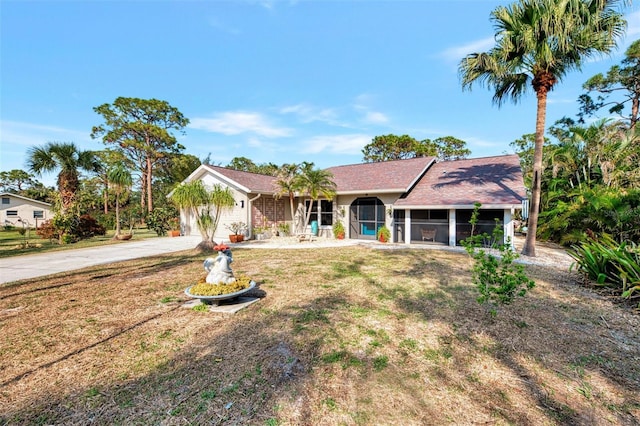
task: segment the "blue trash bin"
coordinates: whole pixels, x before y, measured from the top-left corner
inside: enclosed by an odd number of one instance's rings
[[[311,224],[311,232],[314,236],[318,236],[319,232],[319,226],[317,221],[312,221]]]

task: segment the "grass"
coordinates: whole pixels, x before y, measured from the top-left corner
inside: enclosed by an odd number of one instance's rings
[[[272,252],[245,248],[234,250],[234,272],[252,276],[259,284],[250,294],[262,300],[232,316],[183,309],[184,289],[200,278],[203,255],[190,251],[96,267],[54,276],[46,281],[30,280],[0,286],[0,424],[234,424],[267,425],[321,424],[335,425],[378,424],[420,425],[425,424],[608,424],[631,425],[640,422],[640,367],[635,354],[640,353],[640,316],[581,286],[577,277],[566,272],[531,266],[526,271],[538,283],[534,291],[491,317],[476,301],[467,254],[429,250],[377,250],[360,247]]]
[[[82,248],[93,247],[108,244],[121,244],[125,241],[117,241],[112,239],[115,231],[109,230],[105,236],[97,236],[71,244],[60,244],[56,241],[51,241],[47,239],[41,239],[33,229],[21,236],[17,229],[10,230],[0,229],[0,258],[64,250]],[[156,238],[157,234],[154,231],[144,228],[134,229],[134,236],[132,240],[136,240],[152,238]],[[128,233],[128,229],[121,232]]]

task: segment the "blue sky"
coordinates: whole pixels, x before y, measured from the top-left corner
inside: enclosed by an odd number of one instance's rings
[[[103,142],[89,138],[92,126],[103,123],[93,108],[121,96],[166,100],[192,121],[179,138],[188,153],[203,158],[209,154],[213,164],[225,165],[234,157],[245,156],[260,164],[312,161],[320,168],[362,162],[362,148],[379,134],[408,134],[418,139],[453,136],[466,141],[473,158],[511,152],[509,143],[527,133],[534,133],[535,97],[531,91],[518,105],[507,103],[500,108],[491,103],[492,93],[479,85],[463,93],[457,71],[458,63],[466,54],[488,50],[493,44],[493,29],[488,18],[494,7],[512,2],[476,0],[370,1],[144,1],[0,1],[0,61],[0,171],[24,167],[27,149],[51,141],[75,142],[81,149],[104,149]],[[613,57],[589,61],[580,72],[570,73],[549,96],[547,125],[564,116],[576,116],[581,85],[591,76],[619,63],[628,45],[640,37],[640,7],[636,4],[624,10],[629,23],[626,37]],[[39,179],[52,186],[55,175],[44,175]]]

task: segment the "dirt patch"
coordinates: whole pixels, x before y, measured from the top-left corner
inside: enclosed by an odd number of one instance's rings
[[[203,255],[189,252],[101,266],[43,280],[31,280],[0,288],[0,394],[0,424],[403,424],[610,424],[631,425],[640,423],[640,317],[579,284],[578,277],[563,270],[533,264],[526,268],[538,285],[528,296],[501,310],[494,319],[475,300],[477,294],[471,283],[469,258],[465,253],[431,250],[373,250],[362,246],[280,252],[254,249],[234,250],[234,271],[252,276],[259,284],[252,294],[261,301],[232,316],[183,309],[184,289],[201,278]]]

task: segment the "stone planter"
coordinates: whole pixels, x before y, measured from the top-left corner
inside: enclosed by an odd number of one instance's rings
[[[249,287],[239,291],[232,293],[225,294],[213,296],[194,295],[190,293],[191,286],[185,290],[185,294],[189,297],[199,299],[203,304],[218,305],[222,301],[236,298],[249,291],[253,289],[256,285],[255,281],[251,281]]]

